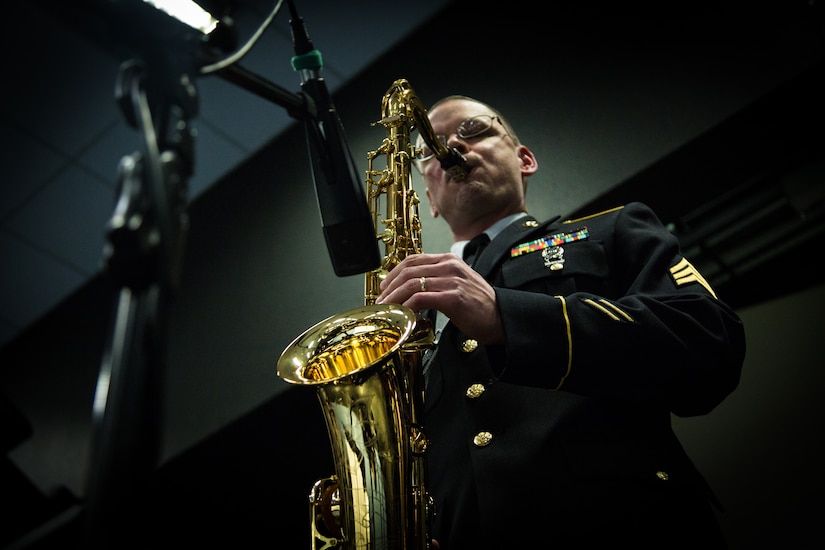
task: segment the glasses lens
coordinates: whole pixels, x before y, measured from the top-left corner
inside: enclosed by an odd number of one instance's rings
[[[420,152],[416,158],[420,161],[424,161],[428,160],[434,156],[434,153],[426,143],[423,138],[419,135],[417,139],[416,147]],[[437,135],[436,137],[439,142],[446,147],[446,136],[442,135]]]
[[[488,115],[478,115],[461,122],[456,130],[457,136],[463,139],[467,139],[476,137],[486,132],[492,127],[495,117]],[[416,158],[419,161],[426,161],[433,157],[434,153],[425,142],[421,135],[419,135],[416,142],[416,149],[420,152]],[[447,138],[443,135],[437,135],[436,137],[440,143],[446,147],[447,143]]]
[[[456,131],[457,135],[465,140],[479,135],[490,129],[492,125],[493,117],[486,115],[480,115],[475,117],[465,120],[460,124]]]

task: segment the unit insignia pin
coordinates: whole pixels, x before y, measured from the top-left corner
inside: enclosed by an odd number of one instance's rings
[[[560,246],[554,246],[542,250],[542,256],[544,260],[544,265],[553,271],[557,271],[563,269],[564,265],[564,249]]]

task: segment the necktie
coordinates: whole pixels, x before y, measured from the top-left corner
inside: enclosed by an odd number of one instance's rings
[[[490,241],[489,236],[485,233],[481,233],[468,242],[463,251],[463,258],[469,265],[473,266],[475,265],[475,261]]]

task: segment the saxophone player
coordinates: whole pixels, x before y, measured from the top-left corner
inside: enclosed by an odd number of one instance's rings
[[[445,171],[424,142],[416,162],[424,181],[431,214],[445,221],[455,240],[449,253],[412,254],[395,266],[381,284],[378,303],[398,303],[437,316],[439,339],[426,364],[427,382],[424,404],[429,488],[436,505],[432,534],[439,549],[589,547],[606,542],[638,548],[725,548],[725,540],[717,518],[720,503],[671,430],[671,416],[707,415],[737,387],[746,350],[742,322],[682,254],[679,243],[644,203],[630,203],[581,219],[535,218],[525,210],[526,182],[538,172],[539,162],[499,110],[467,96],[449,96],[432,105],[427,114],[439,142],[465,156],[465,177],[455,178]],[[461,257],[467,244],[474,248],[470,264]]]

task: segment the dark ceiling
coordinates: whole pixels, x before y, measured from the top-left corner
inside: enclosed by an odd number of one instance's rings
[[[148,104],[159,115],[168,90],[176,84],[171,70],[154,71],[162,65],[189,75],[196,93],[187,103],[197,134],[187,192],[192,200],[296,121],[282,105],[249,89],[254,84],[267,91],[277,89],[291,99],[297,98],[300,79],[290,62],[294,52],[286,3],[275,0],[221,0],[210,2],[220,14],[230,13],[237,51],[245,54],[225,71],[196,72],[204,64],[230,55],[141,0],[33,0],[11,3],[3,9],[9,28],[0,35],[0,47],[7,55],[0,98],[0,152],[5,175],[0,190],[0,254],[10,269],[4,270],[0,287],[0,346],[8,343],[101,271],[105,223],[111,216],[119,160],[142,145],[135,121],[131,87],[126,85],[121,63],[141,60],[152,75]],[[294,1],[316,46],[323,54],[323,76],[332,94],[444,5],[448,0],[420,0],[412,13],[403,4],[386,5],[380,0],[363,0],[355,7],[333,0]],[[236,83],[239,74],[247,77],[243,85]]]

